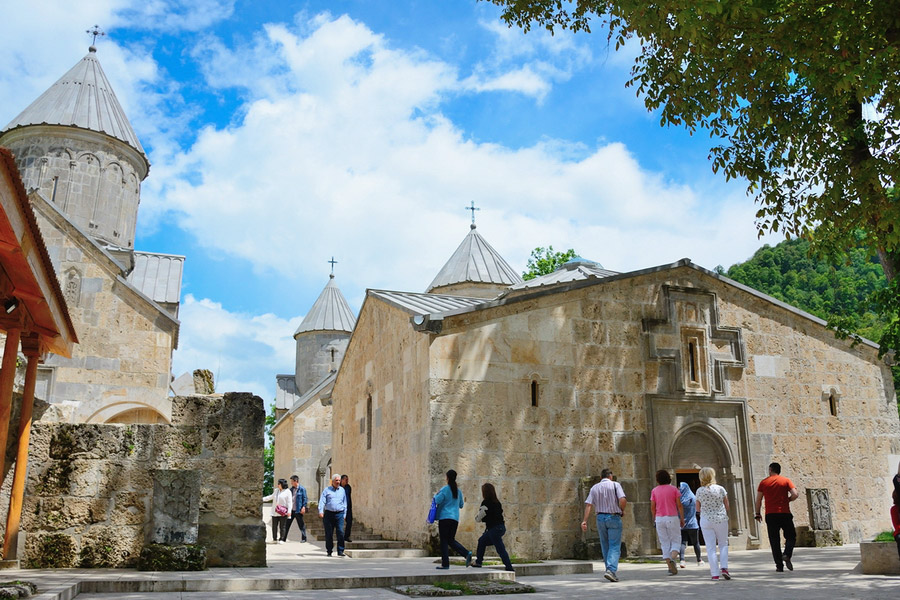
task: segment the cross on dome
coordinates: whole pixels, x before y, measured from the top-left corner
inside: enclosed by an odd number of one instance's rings
[[[331,264],[331,271],[330,278],[334,278],[334,265],[338,263],[339,262],[335,260],[333,256],[332,255],[331,260],[325,262],[327,262]]]
[[[465,207],[464,210],[471,211],[472,211],[472,218],[471,229],[475,229],[476,225],[475,224],[475,211],[480,211],[481,209],[480,208],[476,208],[474,204],[474,201],[471,201],[471,203],[470,207]]]
[[[93,36],[91,47],[91,49],[95,49],[96,39],[100,37],[107,35],[99,27],[96,23],[92,29],[86,30],[86,33]]]

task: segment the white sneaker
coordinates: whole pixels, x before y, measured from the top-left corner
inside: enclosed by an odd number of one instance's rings
[[[281,544],[285,544],[285,541],[281,540],[280,540],[276,543]]]
[[[681,560],[680,563],[680,568],[686,568],[686,564],[684,560]]]

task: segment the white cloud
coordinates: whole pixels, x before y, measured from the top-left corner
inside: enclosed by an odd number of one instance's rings
[[[387,40],[348,17],[319,17],[315,28],[304,34],[285,25],[272,25],[248,47],[233,52],[220,43],[204,43],[226,65],[239,63],[235,54],[270,56],[260,71],[244,70],[229,78],[227,67],[209,75],[214,86],[243,86],[250,97],[240,118],[226,129],[204,128],[193,146],[173,162],[172,179],[158,193],[146,194],[141,211],[177,210],[180,225],[211,250],[249,260],[260,271],[294,277],[310,275],[309,258],[339,253],[352,263],[357,286],[423,289],[466,233],[464,206],[473,200],[484,209],[478,216],[484,233],[513,264],[524,264],[531,247],[545,244],[549,235],[585,240],[580,250],[620,271],[675,260],[685,253],[675,253],[672,238],[692,240],[695,232],[709,230],[701,241],[719,240],[716,256],[737,235],[719,224],[721,209],[711,209],[689,186],[645,170],[621,143],[598,144],[572,159],[571,144],[550,139],[520,150],[474,141],[440,113],[441,102],[466,87],[455,67],[420,52],[392,48]],[[746,204],[744,198],[732,197],[722,201]],[[747,239],[756,242],[746,222]],[[599,241],[616,239],[614,248]]]
[[[179,349],[174,353],[172,372],[177,376],[182,373],[205,368],[214,372],[217,391],[249,391],[263,398],[266,403],[274,399],[274,374],[279,373],[294,373],[294,342],[292,335],[302,320],[302,316],[287,320],[271,314],[255,315],[227,311],[221,303],[208,299],[197,299],[189,293],[184,299],[180,311],[181,328],[179,338]]]

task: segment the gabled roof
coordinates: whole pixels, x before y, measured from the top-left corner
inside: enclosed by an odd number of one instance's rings
[[[302,396],[298,397],[295,382],[295,376],[290,374],[276,374],[276,409],[288,410],[288,415],[303,408],[312,400],[329,398],[337,375],[337,371],[331,371]]]
[[[493,247],[476,231],[476,227],[472,223],[470,231],[456,250],[428,287],[427,292],[437,288],[454,284],[467,282],[484,283],[508,286],[520,283],[522,279]]]
[[[511,286],[510,292],[519,290],[536,288],[553,285],[560,283],[585,280],[591,278],[600,278],[613,276],[619,273],[606,269],[599,263],[577,257],[568,261],[551,273],[528,280]]]
[[[0,148],[0,263],[12,287],[8,297],[17,299],[25,307],[16,311],[16,319],[21,321],[23,310],[29,315],[22,333],[37,336],[41,346],[40,352],[48,351],[70,358],[74,343],[78,343],[77,334],[44,241],[12,154],[6,148]]]
[[[486,302],[485,298],[477,298],[427,293],[405,292],[378,290],[368,290],[366,295],[376,297],[400,309],[415,315],[422,315],[459,310],[465,310]]]
[[[155,302],[176,303],[180,301],[184,256],[141,252],[134,251],[134,268],[127,278],[130,284]]]
[[[346,300],[334,281],[334,275],[329,275],[329,281],[310,310],[307,314],[294,334],[295,336],[301,333],[313,331],[333,331],[352,332],[355,325],[356,319]]]
[[[2,132],[21,127],[40,124],[70,126],[106,134],[132,147],[146,160],[146,155],[108,80],[96,56],[96,48],[91,46],[87,55],[7,125]]]

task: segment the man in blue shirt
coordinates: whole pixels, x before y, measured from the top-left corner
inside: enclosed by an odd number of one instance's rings
[[[302,542],[307,542],[307,534],[303,516],[306,512],[308,500],[306,488],[299,484],[299,478],[296,474],[291,476],[292,510],[285,532],[289,532],[292,523],[296,520],[300,529],[302,537]]]
[[[324,488],[319,501],[319,515],[323,520],[327,556],[332,556],[333,546],[333,535],[336,529],[337,535],[337,553],[339,557],[344,557],[344,517],[347,506],[346,494],[340,483],[341,475],[336,473],[332,477],[331,486]]]

